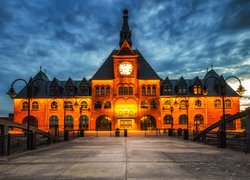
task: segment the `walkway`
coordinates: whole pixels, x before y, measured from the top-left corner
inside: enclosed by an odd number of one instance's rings
[[[43,149],[28,152],[24,154],[7,158],[2,156],[0,159],[0,179],[94,179],[172,179],[250,179],[250,154],[240,152],[227,149],[219,149],[215,147],[204,145],[190,141],[184,141],[176,138],[164,137],[130,137],[126,138],[122,137],[84,137],[70,142],[52,145]]]

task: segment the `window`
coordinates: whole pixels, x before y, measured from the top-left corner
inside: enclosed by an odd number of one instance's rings
[[[195,114],[194,120],[194,124],[197,125],[203,125],[204,123],[204,119],[203,115],[199,114],[197,114],[196,116]]]
[[[73,109],[73,105],[71,101],[66,101],[64,104],[64,108],[67,109]]]
[[[88,107],[88,105],[86,101],[82,101],[81,104],[81,109],[87,109]]]
[[[128,95],[128,87],[124,87],[124,95]]]
[[[142,95],[146,95],[146,87],[142,87]]]
[[[79,124],[79,129],[88,129],[88,117],[86,115],[82,115],[81,117],[80,115]]]
[[[171,101],[170,100],[166,100],[164,103],[163,109],[171,109]]]
[[[187,87],[185,86],[179,86],[178,89],[178,94],[186,94],[187,92]]]
[[[182,125],[186,125],[187,123],[187,115],[180,115],[179,118],[179,124]]]
[[[231,100],[227,99],[225,101],[225,108],[231,108]]]
[[[65,91],[66,95],[70,96],[74,95],[74,86],[67,86],[66,88],[65,86]]]
[[[148,102],[146,101],[142,101],[141,104],[141,108],[146,109],[148,108]]]
[[[163,92],[161,93],[166,94],[171,94],[172,92],[172,86],[168,85],[164,85],[162,88],[162,90]]]
[[[104,109],[110,109],[111,107],[111,102],[110,101],[106,101],[104,105]]]
[[[170,115],[166,115],[164,118],[164,125],[172,125],[173,119],[174,118]]]
[[[183,109],[187,108],[188,105],[188,101],[184,100],[181,100],[180,103],[179,108],[181,109]]]
[[[58,128],[58,117],[54,115],[50,117],[49,122],[49,126],[50,130],[52,128]]]
[[[110,94],[110,87],[106,87],[106,96],[109,96]]]
[[[26,101],[22,103],[22,110],[28,110],[28,105],[29,107],[28,102],[27,103]]]
[[[51,86],[50,89],[50,95],[53,96],[58,96],[60,94],[60,90],[58,86]]]
[[[101,95],[104,95],[104,87],[101,87]]]
[[[123,95],[123,88],[121,87],[119,87],[119,95]]]
[[[152,95],[156,95],[156,87],[154,85],[152,88]]]
[[[147,88],[147,95],[151,95],[151,87],[149,85]]]
[[[67,115],[66,117],[65,115],[65,120],[64,124],[65,130],[72,130],[74,125],[73,122],[73,117],[69,115]]]
[[[131,87],[129,87],[129,95],[133,95],[133,88]]]
[[[32,110],[38,110],[39,108],[38,101],[37,103],[36,101],[32,103]]]
[[[217,99],[216,99],[214,103],[214,107],[216,108],[220,108],[221,106],[221,100]]]
[[[195,103],[195,108],[201,108],[202,106],[202,101],[200,100],[196,100]]]
[[[85,95],[89,95],[89,87],[87,86],[82,86],[80,87],[81,93],[81,94],[87,96]]]
[[[102,104],[101,103],[100,101],[96,101],[94,105],[94,108],[97,109],[101,109]]]
[[[96,87],[96,95],[100,95],[99,88],[100,87]]]
[[[150,104],[152,110],[153,109],[158,109],[158,104],[156,100],[152,100]]]
[[[58,109],[58,103],[56,101],[52,101],[54,102],[51,102],[51,109],[55,110]]]
[[[194,94],[202,94],[202,87],[200,86],[195,85],[194,88]]]

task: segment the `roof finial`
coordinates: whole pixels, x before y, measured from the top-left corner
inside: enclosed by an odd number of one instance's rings
[[[42,71],[42,66],[40,66],[40,71]]]
[[[46,69],[44,69],[44,73],[46,74]]]
[[[208,67],[207,69],[207,74],[208,72]]]
[[[213,64],[211,64],[211,68],[213,71]]]
[[[128,22],[128,11],[129,10],[125,9],[123,11],[123,23],[122,28],[120,32],[120,42],[119,44],[121,48],[121,46],[125,39],[126,40],[127,40],[130,46],[132,46],[131,35],[131,33]]]

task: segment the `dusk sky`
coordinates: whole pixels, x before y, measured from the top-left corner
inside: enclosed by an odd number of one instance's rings
[[[196,76],[203,77],[212,64],[214,70],[225,77],[232,75],[238,76],[247,90],[245,94],[249,97],[250,91],[250,0],[140,0],[41,0],[0,0],[0,62],[1,66],[0,77],[0,117],[14,111],[12,101],[6,94],[13,81],[18,78],[23,78],[27,80],[38,72],[41,66],[51,80],[55,77],[61,80],[66,80],[70,77],[74,80],[80,80],[84,77],[91,78],[113,49],[119,49],[119,34],[122,24],[122,10],[126,7],[129,11],[129,22],[132,33],[133,49],[137,47],[161,78],[179,79],[181,77],[192,79]],[[24,86],[21,82],[15,85],[17,90]],[[237,89],[238,82],[233,81],[232,88]]]

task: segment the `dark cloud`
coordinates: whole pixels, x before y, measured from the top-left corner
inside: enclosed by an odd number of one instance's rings
[[[176,80],[182,76],[191,79],[198,75],[202,79],[207,69],[212,63],[219,74],[238,76],[243,79],[249,79],[250,48],[250,1],[242,0],[231,0],[209,1],[190,0],[186,1],[180,0],[171,1],[161,0],[153,0],[149,1],[139,0],[134,1],[112,0],[101,1],[97,0],[76,0],[72,1],[66,0],[55,1],[47,0],[18,1],[0,0],[0,62],[2,69],[0,73],[1,81],[0,94],[0,102],[4,102],[5,106],[0,108],[0,115],[11,111],[11,101],[5,94],[13,80],[17,78],[28,78],[35,75],[41,66],[46,70],[50,79],[56,77],[61,80],[67,80],[69,76],[76,80],[92,76],[112,50],[119,47],[119,32],[122,25],[122,9],[129,8],[129,21],[132,32],[133,47],[138,48],[159,75],[164,78],[168,76]]]

